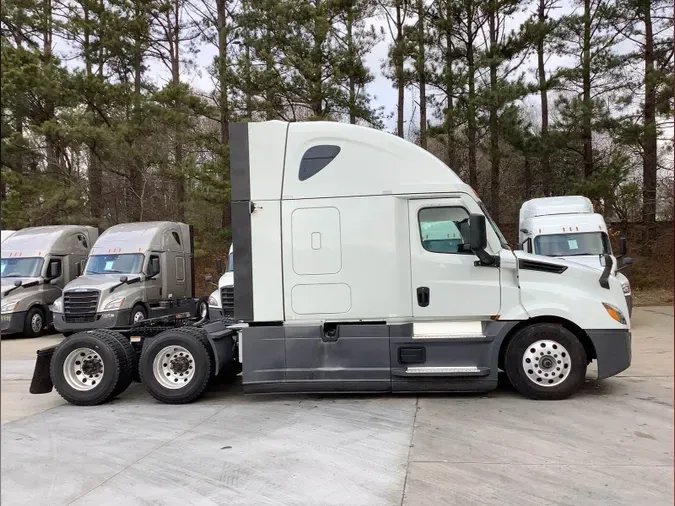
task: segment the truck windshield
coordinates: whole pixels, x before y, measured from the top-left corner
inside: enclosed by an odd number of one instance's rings
[[[85,275],[116,274],[131,274],[140,273],[143,265],[144,258],[144,254],[126,254],[98,255],[90,256],[87,263],[85,271]]]
[[[233,253],[229,253],[227,262],[226,271],[227,272],[233,272],[234,265],[233,260]]]
[[[496,224],[493,220],[483,202],[479,200],[478,204],[485,216],[490,225],[493,229],[499,240],[502,247],[506,249],[510,249],[508,242],[503,235]]]
[[[43,258],[37,257],[29,257],[25,258],[3,258],[0,262],[0,267],[1,277],[5,278],[20,277],[36,277],[40,276],[44,260]]]
[[[536,236],[534,240],[534,250],[535,254],[550,256],[573,256],[594,255],[609,254],[610,252],[608,237],[605,233],[599,232],[592,232],[588,233],[558,234]]]

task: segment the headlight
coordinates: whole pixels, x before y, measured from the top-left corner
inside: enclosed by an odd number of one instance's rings
[[[602,302],[602,304],[611,318],[618,322],[622,324],[626,324],[627,322],[624,316],[620,310],[616,307],[610,304]]]
[[[218,301],[215,297],[211,296],[210,296],[208,300],[208,305],[212,307],[220,307],[220,305]]]
[[[55,300],[51,308],[53,312],[58,313],[62,313],[63,311],[63,298],[61,297]]]
[[[111,300],[104,306],[104,310],[113,310],[121,308],[125,300],[125,297],[120,297]]]
[[[631,290],[629,282],[626,279],[625,281],[621,281],[622,291],[623,289],[624,294],[630,294],[631,292]]]
[[[19,304],[19,302],[15,301],[13,302],[4,303],[1,305],[0,312],[3,313],[13,313]]]

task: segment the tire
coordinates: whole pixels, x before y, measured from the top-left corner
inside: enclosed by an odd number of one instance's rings
[[[45,312],[39,307],[35,306],[28,310],[25,318],[23,335],[28,338],[33,338],[41,336],[44,332],[46,328],[45,321]]]
[[[141,381],[148,392],[156,399],[163,403],[170,404],[186,404],[198,400],[205,392],[211,381],[213,373],[213,360],[203,331],[192,327],[185,327],[166,331],[144,344],[139,364]]]
[[[59,345],[55,351],[51,361],[50,370],[51,379],[56,390],[65,400],[72,404],[84,406],[91,406],[105,403],[115,395],[123,378],[126,365],[126,359],[123,349],[117,340],[108,335],[83,332],[73,335]],[[72,370],[80,366],[83,373],[85,367],[89,366],[94,372],[85,378],[86,374],[77,374],[77,369],[67,377],[65,370]],[[97,362],[103,367],[100,378],[93,387],[85,382],[96,381]],[[89,359],[87,364],[81,364],[76,360],[81,357]]]
[[[197,308],[197,317],[200,319],[206,318],[207,321],[209,318],[209,308],[208,303],[209,302],[202,299],[198,301]]]
[[[531,325],[520,330],[508,344],[505,354],[505,371],[509,380],[519,393],[534,400],[562,400],[577,392],[584,382],[587,366],[587,358],[583,345],[573,333],[558,324],[541,323]]]
[[[106,329],[100,329],[93,331],[94,334],[101,335],[107,335],[116,340],[122,348],[126,359],[126,365],[123,370],[123,378],[121,378],[120,383],[113,396],[114,397],[119,395],[125,391],[133,381],[138,380],[138,358],[136,352],[128,338],[118,332]]]
[[[137,304],[133,306],[130,316],[130,326],[140,321],[147,319],[147,312],[145,308],[142,304]],[[140,315],[143,316],[138,319]]]

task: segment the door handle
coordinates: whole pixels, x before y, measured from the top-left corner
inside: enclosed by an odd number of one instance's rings
[[[422,307],[428,307],[430,300],[430,292],[428,287],[417,287],[417,295],[418,305]]]

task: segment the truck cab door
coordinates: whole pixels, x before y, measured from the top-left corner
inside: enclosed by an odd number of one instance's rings
[[[429,199],[415,199],[409,201],[409,216],[411,259],[411,292],[413,317],[417,320],[449,321],[462,319],[476,320],[489,320],[492,315],[499,314],[500,302],[499,267],[476,265],[478,258],[470,249],[469,217],[476,202],[469,202],[469,197],[458,196],[453,198]]]
[[[146,276],[148,276],[144,283],[145,287],[146,302],[151,305],[156,303],[166,297],[166,294],[162,294],[162,278],[163,274],[161,266],[162,263],[160,255],[156,253],[151,253],[148,258],[148,262],[146,268]]]

